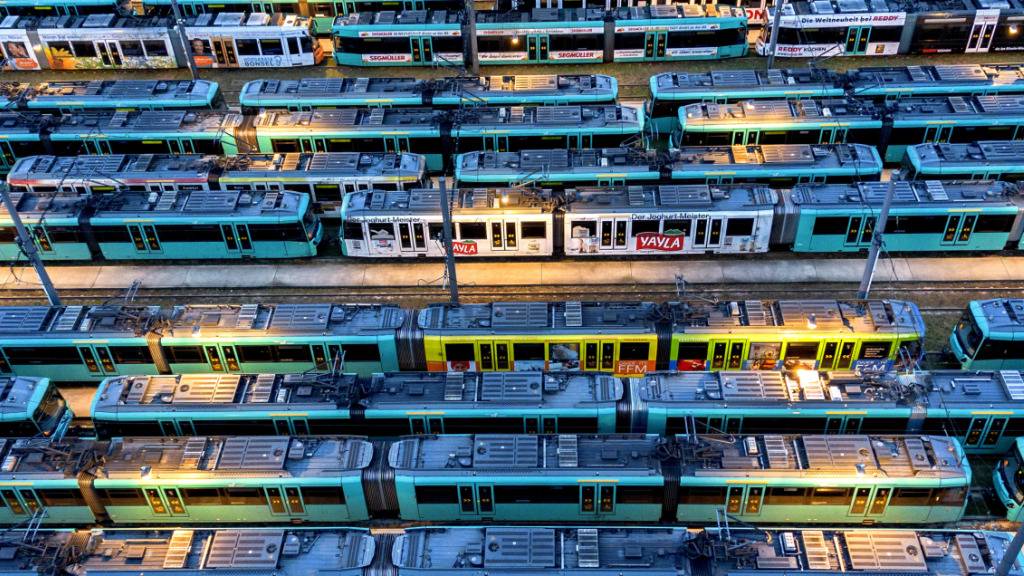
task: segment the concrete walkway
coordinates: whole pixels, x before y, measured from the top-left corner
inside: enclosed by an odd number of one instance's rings
[[[859,282],[864,261],[860,259],[763,259],[756,260],[633,261],[499,262],[466,261],[458,263],[459,284],[479,286],[559,286],[673,284],[678,273],[693,284],[820,283]],[[125,289],[138,278],[144,288],[273,288],[331,286],[340,288],[405,287],[440,284],[443,271],[442,262],[417,262],[357,263],[208,264],[181,267],[116,265],[88,266],[49,266],[49,271],[57,287],[64,289]],[[1024,256],[990,257],[898,258],[880,261],[876,280],[905,282],[954,281],[974,282],[1024,281]],[[0,271],[0,290],[38,289],[37,279],[30,267]]]

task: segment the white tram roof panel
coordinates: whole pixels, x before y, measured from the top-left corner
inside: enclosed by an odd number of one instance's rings
[[[334,25],[358,25],[362,26],[371,25],[382,25],[386,26],[395,25],[431,25],[460,24],[462,19],[461,12],[445,10],[411,10],[393,11],[386,10],[382,11],[372,11],[352,13],[347,16],[339,16],[335,18]]]
[[[455,307],[445,304],[430,305],[420,310],[417,321],[419,327],[426,330],[442,330],[457,333],[493,334],[531,332],[539,328],[547,328],[551,334],[593,334],[596,329],[600,333],[654,333],[654,321],[657,316],[657,305],[647,302],[591,302],[569,301],[565,302],[499,302],[480,304],[465,304]]]
[[[556,149],[540,149],[505,152],[484,151],[464,153],[458,156],[461,169],[467,171],[506,173],[510,171],[525,173],[535,173],[540,170],[545,173],[556,172],[589,173],[598,171],[631,172],[643,172],[656,171],[658,167],[658,153],[651,151],[642,151],[631,148],[570,149],[560,148]]]
[[[872,300],[860,302],[848,302],[832,300],[748,300],[728,302],[712,303],[704,301],[677,302],[669,304],[676,330],[691,333],[717,333],[723,330],[741,330],[745,333],[761,331],[775,335],[780,327],[798,330],[814,330],[861,334],[880,333],[909,334],[922,329],[917,323],[917,307],[910,302],[891,300]]]
[[[838,118],[846,120],[879,120],[881,109],[872,101],[841,98],[821,99],[781,100],[768,99],[762,100],[748,100],[732,103],[721,104],[711,103],[693,103],[680,108],[680,115],[685,114],[687,123],[738,123],[747,124],[773,120],[791,120],[796,123],[805,122],[826,122]]]
[[[401,326],[407,312],[393,305],[358,305],[319,303],[303,304],[188,305],[180,305],[173,308],[169,326],[164,332],[164,336],[192,337],[259,337],[294,334],[307,335],[331,335],[374,334],[392,331]]]
[[[239,529],[182,529],[139,532],[131,530],[94,530],[39,532],[29,540],[31,548],[26,548],[21,542],[7,545],[0,544],[0,568],[9,574],[34,573],[53,563],[53,553],[74,562],[74,568],[95,576],[117,576],[134,572],[150,574],[274,573],[295,576],[323,571],[338,576],[361,576],[364,569],[372,563],[376,547],[373,537],[368,531],[359,529],[305,530],[290,531],[265,528],[243,528]]]
[[[669,152],[669,162],[673,170],[720,168],[728,166],[732,170],[742,171],[784,166],[815,168],[834,168],[852,166],[881,167],[877,153],[873,147],[863,144],[835,144],[829,145],[789,144],[769,145],[689,146],[680,147]]]
[[[603,127],[614,126],[627,127],[631,125],[640,126],[641,122],[638,111],[630,106],[616,105],[587,105],[583,106],[535,106],[475,107],[456,111],[457,123],[456,131],[465,132],[493,126],[499,127],[534,128],[541,130],[552,127],[565,128]]]
[[[1005,116],[1024,116],[1024,95],[1001,94],[1003,95],[953,96],[945,97],[906,97],[894,103],[893,118],[896,122],[910,120],[922,121],[940,116],[954,121],[965,116],[988,116],[1001,119]]]
[[[990,332],[1010,332],[1014,334],[1024,332],[1024,299],[1013,299],[1004,298],[987,300],[971,304],[980,306],[982,316],[986,322]]]
[[[252,177],[300,179],[316,179],[329,176],[346,177],[376,176],[387,180],[415,174],[422,174],[425,169],[423,156],[417,154],[381,152],[322,152],[318,153],[291,153],[257,154],[219,157],[224,170],[221,181],[226,182]]]
[[[183,102],[190,102],[196,99],[207,100],[217,84],[206,80],[81,80],[79,81],[58,81],[33,84],[21,83],[0,87],[0,93],[7,88],[21,92],[26,92],[26,97],[30,100],[48,103],[60,107],[65,99],[73,99],[77,101],[111,102],[111,106],[116,106],[119,99],[131,99],[158,98],[164,101]]]
[[[779,477],[824,477],[853,479],[860,476],[878,478],[964,478],[966,474],[956,440],[946,437],[917,435],[897,436],[837,435],[741,435],[732,442],[725,442],[726,437],[697,437],[693,452],[684,444],[682,466],[683,476],[708,477],[734,476],[738,474]]]
[[[518,476],[560,476],[569,475],[594,476],[613,470],[616,475],[645,476],[657,473],[661,470],[661,462],[657,455],[657,446],[661,437],[650,435],[546,435],[479,434],[475,435],[435,435],[404,438],[391,444],[388,456],[388,464],[397,470],[414,470],[421,475],[462,473],[466,476],[484,474],[490,471],[500,474],[513,473]]]
[[[854,207],[859,210],[866,206],[880,207],[884,202],[891,184],[894,188],[893,206],[946,206],[956,208],[987,205],[996,206],[1013,205],[1011,198],[1017,192],[1017,187],[1006,182],[973,180],[955,181],[917,180],[913,181],[881,182],[862,182],[846,184],[798,184],[792,190],[792,199],[795,204],[807,207]]]
[[[12,306],[0,308],[0,338],[11,338],[22,339],[28,336],[36,338],[65,340],[100,335],[107,338],[129,338],[140,337],[150,330],[153,322],[161,317],[160,306],[140,306],[100,305],[90,306],[74,305],[57,307],[41,306]]]
[[[440,403],[449,409],[498,409],[503,407],[584,408],[595,409],[602,405],[609,407],[622,398],[623,390],[621,379],[602,374],[519,372],[496,372],[474,373],[453,372],[411,374],[395,373],[374,375],[370,386],[371,392],[359,402],[368,409],[393,410],[413,410],[436,409]]]
[[[421,528],[408,529],[395,540],[393,562],[402,573],[473,574],[535,573],[570,574],[645,574],[651,576],[673,576],[692,573],[685,569],[687,560],[683,551],[691,537],[684,528],[588,527],[561,528],[516,526]]]
[[[148,478],[169,480],[200,477],[224,479],[230,477],[252,478],[256,477],[287,478],[329,477],[348,471],[356,471],[368,466],[373,455],[373,445],[364,439],[353,437],[340,437],[235,436],[231,437],[196,437],[120,438],[111,440],[97,476],[106,479],[129,479]]]
[[[849,72],[852,76],[851,82],[855,93],[862,89],[883,89],[897,87],[914,88],[926,84],[942,85],[952,83],[959,85],[967,84],[978,85],[993,85],[1024,84],[1024,66],[1009,64],[1004,65],[949,64],[941,65],[874,67],[859,68]]]
[[[452,191],[455,198],[452,208],[453,214],[464,215],[503,214],[546,214],[553,211],[555,204],[547,190],[508,188],[475,188]],[[441,215],[440,192],[437,188],[388,191],[358,191],[347,194],[344,201],[349,216],[366,218],[417,215]]]
[[[695,212],[761,209],[771,209],[778,201],[777,193],[765,185],[721,185],[687,184],[683,185],[658,185],[609,188],[577,188],[567,199],[567,213],[575,214],[596,213],[635,213],[639,212],[658,213],[685,211]]]
[[[970,143],[932,143],[913,145],[914,150],[919,159],[922,166],[932,166],[939,167],[952,164],[963,164],[968,167],[975,167],[979,169],[984,166],[993,164],[1002,165],[1011,164],[1015,166],[1020,165],[1020,159],[1024,157],[1024,141],[1010,140],[997,140],[995,141],[981,141]]]
[[[309,112],[292,112],[272,110],[261,111],[256,119],[255,125],[257,129],[264,129],[271,133],[275,130],[316,132],[320,130],[340,129],[345,130],[376,131],[383,129],[422,128],[436,128],[445,113],[429,108],[347,108],[345,109],[320,109]]]
[[[47,185],[61,187],[78,184],[106,185],[118,188],[124,185],[161,179],[186,180],[204,182],[208,180],[210,171],[215,167],[220,157],[215,156],[191,154],[176,155],[166,154],[111,154],[107,155],[86,155],[65,157],[51,156],[33,156],[23,158],[16,162],[9,175],[9,181],[13,184]]]
[[[332,376],[325,374],[185,374],[179,375],[126,376],[109,379],[103,393],[95,401],[95,410],[137,413],[167,413],[230,410],[273,410],[283,406],[302,409],[334,409],[347,404],[350,389],[355,383],[355,376],[347,375]]]
[[[616,87],[616,80],[609,75],[587,74],[571,75],[559,74],[557,75],[518,75],[486,76],[474,78],[447,78],[438,80],[438,87],[436,95],[442,97],[471,98],[473,94],[483,93],[488,96],[495,96],[505,94],[521,96],[557,94],[581,94],[608,93],[610,98]]]
[[[499,11],[495,10],[477,11],[476,16],[477,23],[521,23],[528,24],[544,22],[602,22],[606,11],[596,8],[533,8],[529,10],[517,11]]]
[[[219,134],[225,129],[233,128],[241,124],[242,119],[241,115],[216,112],[204,112],[177,110],[131,110],[112,112],[78,112],[61,116],[59,123],[53,130],[54,135],[65,134],[88,137],[94,134],[101,135],[105,133],[200,133]]]

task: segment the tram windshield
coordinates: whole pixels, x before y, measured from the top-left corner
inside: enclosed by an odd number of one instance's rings
[[[1007,491],[1012,496],[1016,502],[1020,503],[1024,502],[1024,461],[1022,458],[1019,447],[1015,446],[1011,454],[1007,456],[1002,460],[1000,472]]]
[[[958,342],[965,355],[969,358],[974,357],[983,338],[981,331],[969,311],[966,311],[956,326],[955,333]]]

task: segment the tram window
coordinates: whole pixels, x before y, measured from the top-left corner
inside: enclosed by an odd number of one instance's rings
[[[299,152],[299,144],[297,139],[275,139],[272,140],[272,150],[275,152],[280,153]]]
[[[844,488],[814,488],[810,490],[809,505],[838,505],[849,506],[853,490]]]
[[[296,514],[303,514],[305,511],[302,499],[301,500],[298,488],[291,487],[285,489],[285,491],[288,507],[291,513]]]
[[[494,498],[496,503],[579,503],[579,489],[576,485],[562,486],[534,485],[502,486],[494,486]]]
[[[619,360],[648,360],[649,354],[650,344],[645,342],[638,343],[630,342],[622,342],[619,347]]]
[[[989,338],[984,341],[975,357],[976,360],[997,360],[1009,358],[1019,358],[1024,356],[1024,341],[1014,341],[996,340]]]
[[[468,361],[470,362],[475,360],[474,349],[473,344],[459,344],[451,343],[445,345],[445,359],[450,362],[453,361]]]
[[[942,233],[946,230],[947,216],[897,216],[888,220],[886,233],[901,234],[933,234]]]
[[[16,365],[77,365],[83,363],[76,347],[8,347],[4,349],[10,363]]]
[[[734,218],[728,220],[726,224],[726,236],[749,236],[753,234],[754,224],[754,218]]]
[[[784,358],[787,359],[793,358],[798,359],[817,359],[819,343],[815,342],[791,342],[787,344]]]
[[[459,238],[463,240],[471,239],[474,240],[485,240],[487,237],[486,225],[483,223],[458,223],[459,233]]]
[[[149,57],[168,56],[168,51],[166,43],[164,40],[143,40],[143,45],[145,49],[146,53]]]
[[[785,430],[794,433],[807,433],[820,434],[825,428],[826,422],[826,418],[816,418],[802,417],[787,420]],[[776,421],[775,426],[776,431],[780,430]],[[746,426],[748,418],[744,418],[744,426]]]
[[[428,226],[428,238],[431,240],[442,240],[444,235],[443,230],[443,224],[439,223],[429,223]]]
[[[751,487],[748,491],[747,502],[745,508],[745,513],[750,514],[758,514],[761,508],[763,488],[757,487]]]
[[[71,54],[72,50],[71,43],[66,41],[47,41],[45,44],[48,49],[52,52],[61,52]]]
[[[688,237],[691,231],[691,220],[665,220],[663,223],[663,230],[665,233],[676,232],[681,233],[683,236]]]
[[[510,434],[523,433],[523,420],[521,417],[495,418],[455,418],[449,417],[445,419],[445,432],[449,434],[468,434],[475,433],[481,430],[487,430],[491,433],[505,433]]]
[[[225,503],[222,499],[220,490],[213,488],[185,488],[181,490],[182,497],[186,506],[216,506]]]
[[[632,223],[632,236],[636,237],[641,234],[648,233],[658,233],[660,228],[660,221],[656,220],[634,220]]]
[[[906,488],[896,488],[891,499],[888,506],[929,506],[931,498],[931,489]]]
[[[962,487],[956,487],[952,488],[946,488],[934,489],[932,492],[931,505],[936,506],[950,506],[959,507],[963,505],[966,495],[966,488]]]
[[[253,241],[277,242],[305,242],[307,239],[304,231],[299,223],[289,223],[287,224],[250,224],[249,229]]]
[[[715,486],[690,486],[679,491],[679,504],[712,504],[720,507],[725,500],[725,488],[719,488]]]
[[[521,222],[521,235],[523,239],[541,239],[546,238],[546,222]]]
[[[513,343],[513,353],[515,361],[541,361],[545,360],[545,348],[544,344],[538,343]]]
[[[773,369],[780,356],[782,342],[770,342],[766,343],[758,342],[750,343],[748,358],[755,363],[754,369]]]
[[[872,433],[906,433],[907,429],[907,420],[898,418],[883,418],[869,417],[864,419],[861,428],[861,433],[867,434]]]
[[[83,506],[87,505],[84,498],[79,490],[61,489],[43,489],[36,491],[44,506],[48,507],[61,506]]]
[[[678,345],[677,358],[678,362],[705,362],[708,356],[709,343],[681,343]]]
[[[275,359],[272,346],[256,345],[240,345],[236,347],[238,354],[240,360],[247,363],[254,362],[274,362]]]
[[[82,239],[78,228],[57,226],[47,226],[47,233],[51,242],[80,242]]]
[[[892,344],[891,342],[862,342],[860,352],[859,359],[884,359],[889,357]]]
[[[12,227],[0,227],[0,242],[14,242],[17,238],[17,234],[16,230]]]
[[[116,364],[153,364],[153,359],[148,347],[136,346],[111,346],[110,350]]]
[[[777,488],[769,488],[765,501],[766,505],[802,505],[807,503],[807,494],[808,490],[803,488],[783,487]]]
[[[664,492],[664,488],[660,486],[618,486],[616,493],[616,502],[620,504],[660,504]]]
[[[578,370],[580,367],[580,347],[579,343],[572,342],[548,343],[548,356],[551,362],[550,370]],[[516,358],[519,359],[518,353]]]
[[[144,506],[146,502],[140,490],[136,489],[98,489],[96,492],[101,504],[108,506]]]
[[[291,56],[300,55],[302,52],[299,45],[299,39],[295,37],[288,37],[287,40],[288,51]]]
[[[346,240],[362,240],[364,239],[362,223],[356,222],[346,221],[343,226],[343,238]]]
[[[230,505],[265,505],[266,501],[262,492],[257,488],[224,488],[226,503]]]
[[[845,235],[847,229],[848,217],[817,217],[814,221],[812,232],[813,235]]]
[[[91,41],[72,41],[71,43],[73,51],[76,57],[98,57],[94,43]]]
[[[345,344],[343,348],[344,355],[346,362],[379,362],[381,359],[379,348],[377,344]]]
[[[1008,422],[1003,432],[1004,436],[1011,436],[1015,437],[1024,435],[1024,418],[1011,418]]]
[[[143,50],[141,41],[131,40],[121,40],[119,42],[122,55],[126,57],[145,57],[145,54]]]
[[[284,50],[280,39],[263,39],[259,40],[261,51],[263,55],[284,55]]]
[[[243,56],[259,56],[259,50],[258,41],[255,39],[246,39],[236,38],[235,42],[238,55]]]
[[[370,240],[394,240],[395,238],[394,225],[390,223],[370,223],[368,226]]]
[[[975,234],[984,232],[989,233],[998,232],[1005,233],[1011,231],[1015,219],[1015,215],[979,215],[974,230]]]
[[[170,363],[205,363],[206,359],[201,346],[166,346],[162,348],[164,353]]]
[[[587,221],[577,220],[570,223],[571,237],[573,238],[592,238],[597,236],[597,223],[594,221]],[[12,228],[11,239],[13,240],[16,235]]]

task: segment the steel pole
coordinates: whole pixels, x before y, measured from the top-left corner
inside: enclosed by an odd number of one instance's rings
[[[0,195],[3,203],[8,212],[15,227],[20,248],[32,264],[38,276],[42,288],[51,306],[61,306],[62,304],[58,294],[50,278],[38,253],[37,247],[24,226],[9,193],[9,189],[6,183],[0,181]]]
[[[467,37],[465,58],[468,62],[468,68],[473,76],[479,76],[478,45],[476,30],[475,11],[474,0],[465,0],[464,4],[466,17],[466,31]]]
[[[443,238],[445,249],[445,261],[450,297],[450,302],[452,306],[459,306],[459,301],[458,286],[453,248],[453,243],[452,224],[449,199],[446,187],[445,177],[439,178],[440,201],[443,220]]]
[[[869,297],[878,259],[882,248],[887,219],[894,198],[896,181],[899,177],[899,171],[894,171],[888,184],[885,198],[873,231],[871,245],[858,291],[858,298],[863,300]]]
[[[1018,557],[1024,544],[1024,523],[1022,523],[1016,532],[1013,538],[1007,547],[995,571],[995,576],[1008,576],[1013,568],[1014,564]]]
[[[192,81],[199,79],[199,73],[195,63],[191,46],[184,29],[184,20],[181,15],[180,8],[176,0],[170,0],[170,4],[175,22],[175,27],[179,41],[184,53]]]
[[[773,17],[773,22],[770,31],[771,36],[768,50],[766,68],[771,70],[774,66],[774,61],[776,54],[781,16],[786,4],[786,0],[776,0],[775,13]]]

